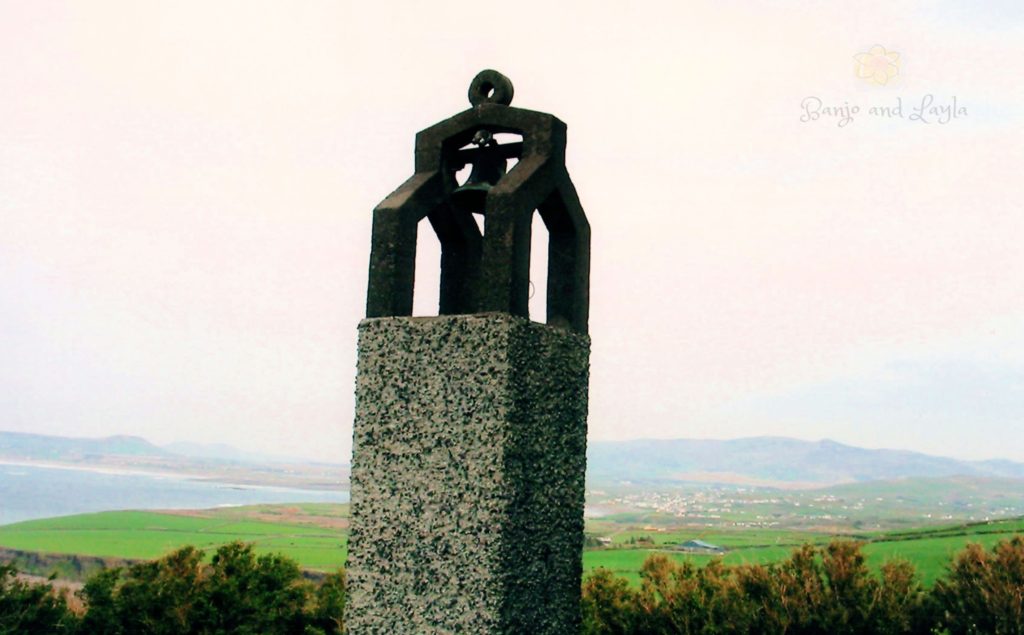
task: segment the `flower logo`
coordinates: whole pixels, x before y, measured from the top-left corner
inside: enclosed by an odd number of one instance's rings
[[[876,44],[867,52],[858,54],[854,56],[856,63],[856,73],[858,77],[880,85],[885,85],[899,74],[899,53],[888,51],[882,46]]]

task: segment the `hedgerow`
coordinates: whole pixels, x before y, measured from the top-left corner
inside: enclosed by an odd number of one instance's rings
[[[859,542],[835,541],[822,548],[804,544],[785,560],[774,564],[728,566],[716,561],[702,567],[652,554],[641,567],[639,587],[603,568],[593,572],[583,581],[581,607],[582,635],[852,635],[875,634],[1024,635],[1024,535],[998,543],[990,552],[973,543],[956,555],[945,573],[930,589],[922,586],[912,564],[898,560],[887,562],[876,572],[868,568]],[[106,570],[95,575],[73,596],[48,584],[21,580],[12,565],[0,565],[0,635],[47,633],[78,635],[175,635],[225,633],[261,635],[326,635],[343,633],[347,594],[343,570],[314,583],[305,579],[294,561],[279,555],[256,555],[249,544],[233,543],[220,547],[210,560],[194,547],[184,547],[159,560]]]

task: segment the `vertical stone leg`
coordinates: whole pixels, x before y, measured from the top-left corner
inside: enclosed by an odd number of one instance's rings
[[[351,635],[418,635],[436,633],[563,635],[578,632],[583,522],[589,337],[501,313],[420,318],[371,318],[360,323],[356,411],[351,479],[352,519],[348,566],[350,596],[346,620]]]

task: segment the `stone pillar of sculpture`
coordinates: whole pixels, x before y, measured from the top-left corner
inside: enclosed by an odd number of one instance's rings
[[[476,633],[566,634],[578,631],[583,524],[589,341],[587,334],[590,229],[564,165],[565,125],[551,115],[510,107],[512,84],[495,71],[483,71],[469,88],[472,108],[417,134],[415,174],[375,209],[366,320],[360,324],[351,488],[352,518],[348,563],[349,593],[346,621],[350,634]],[[438,317],[411,317],[417,225],[427,217],[442,243],[440,308]],[[531,322],[528,314],[530,229],[534,212],[539,212],[549,231],[547,324]],[[470,163],[474,168],[467,182],[458,184],[455,174]],[[521,136],[522,142],[498,143],[499,132]],[[482,213],[487,221],[482,235],[472,215]],[[510,171],[505,168],[509,159],[519,159]]]

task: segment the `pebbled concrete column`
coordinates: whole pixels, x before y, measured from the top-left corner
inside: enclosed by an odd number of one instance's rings
[[[565,634],[578,632],[583,520],[589,343],[588,336],[506,314],[476,314],[419,318],[391,317],[367,319],[359,325],[359,353],[351,485],[352,519],[348,565],[349,595],[346,620],[350,635],[458,633],[487,634]]]

